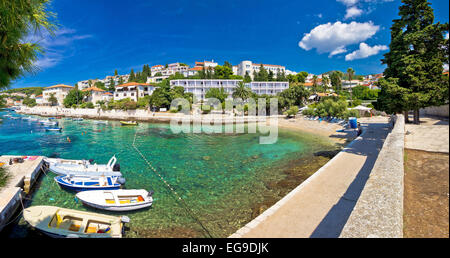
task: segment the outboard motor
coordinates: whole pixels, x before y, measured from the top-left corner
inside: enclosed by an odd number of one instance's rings
[[[125,184],[126,181],[124,177],[119,177],[117,180],[118,183],[122,185]]]
[[[154,193],[154,191],[153,190],[149,190],[148,192],[148,196],[152,196]]]
[[[121,164],[117,163],[115,165],[114,163],[113,170],[114,171],[120,171],[120,165]]]
[[[89,159],[89,163],[92,164],[94,163],[94,159]]]

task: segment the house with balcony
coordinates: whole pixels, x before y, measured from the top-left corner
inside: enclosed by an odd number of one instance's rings
[[[97,101],[101,101],[103,100],[103,96],[106,91],[97,87],[93,86],[82,90],[84,92],[88,92],[90,93],[86,96],[85,97],[84,101],[88,102],[92,102],[94,104],[98,103],[97,102]]]
[[[43,105],[51,105],[49,99],[53,93],[55,97],[56,97],[57,101],[56,105],[61,106],[63,106],[63,102],[69,91],[73,89],[75,87],[71,86],[62,84],[57,84],[59,85],[54,85],[49,87],[45,87],[43,90]]]
[[[133,101],[138,101],[138,99],[152,94],[155,89],[156,86],[151,84],[145,83],[130,82],[130,83],[121,84],[121,85],[116,85],[113,99],[115,100],[119,100],[129,98]]]
[[[289,88],[289,82],[285,81],[286,82],[280,81],[261,81],[263,82],[258,81],[254,81],[246,84],[252,91],[253,92],[259,95],[265,94],[270,95],[275,95]]]

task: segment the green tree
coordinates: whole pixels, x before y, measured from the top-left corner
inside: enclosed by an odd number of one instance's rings
[[[233,66],[231,65],[232,64],[227,61],[225,61],[223,66],[228,67],[232,70]]]
[[[124,81],[122,77],[120,77],[118,83],[118,85],[120,85],[124,84]]]
[[[252,80],[248,72],[249,71],[246,71],[243,81],[245,82],[243,83],[248,83],[252,81]]]
[[[109,91],[115,91],[115,82],[111,76],[109,83],[109,85],[107,89]]]
[[[71,107],[74,105],[78,105],[84,102],[83,101],[83,100],[86,95],[86,93],[80,90],[77,89],[79,88],[75,88],[71,90],[70,90],[67,95],[64,99],[63,101],[63,105],[67,108]]]
[[[260,66],[260,69],[258,73],[258,81],[268,81],[269,77],[269,74],[265,68],[264,67],[262,63]]]
[[[114,76],[117,76],[118,74],[117,70],[114,71]]]
[[[379,108],[387,112],[405,112],[405,119],[408,123],[407,111],[414,110],[414,123],[419,124],[419,109],[429,106],[444,104],[448,99],[449,79],[443,75],[443,64],[448,62],[448,39],[443,38],[449,29],[448,24],[434,23],[434,14],[429,2],[425,0],[402,0],[402,4],[399,8],[400,19],[394,19],[391,29],[391,40],[389,52],[385,54],[382,63],[388,65],[384,72],[386,80],[382,80],[379,84],[382,88],[379,97]]]
[[[54,106],[58,104],[58,101],[56,97],[55,98],[55,93],[50,93],[50,97],[48,99],[49,103],[50,101],[51,106]]]
[[[104,83],[100,81],[96,81],[98,82],[95,82],[94,86],[101,89],[106,90],[108,89],[106,88]]]
[[[37,43],[28,42],[27,37],[30,33],[34,33],[42,31],[46,31],[53,35],[57,27],[52,20],[57,15],[48,11],[51,0],[2,0],[0,3],[0,89],[4,89],[8,87],[12,81],[27,73],[33,73],[36,69],[35,62],[40,54],[45,50]]]
[[[133,69],[132,68],[129,76],[128,82],[135,82],[136,80],[136,76]]]
[[[240,98],[243,100],[245,100],[251,97],[252,93],[251,89],[244,84],[246,83],[240,82],[239,82],[237,86],[235,88],[232,94],[233,99]]]
[[[342,90],[342,79],[343,73],[339,71],[334,71],[330,76],[330,81],[332,86],[334,90],[334,91],[339,92]]]
[[[206,98],[214,98],[218,99],[222,104],[228,96],[228,95],[223,88],[223,87],[220,88],[211,88],[206,92],[205,97]]]
[[[217,65],[214,69],[214,78],[221,79],[229,79],[232,74],[232,70],[231,68],[227,66],[223,66]]]
[[[306,78],[308,77],[308,73],[304,71],[297,73],[296,78],[297,76],[297,81],[301,83],[305,83]]]

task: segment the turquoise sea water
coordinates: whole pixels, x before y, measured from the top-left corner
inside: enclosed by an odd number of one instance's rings
[[[285,171],[290,166],[312,159],[314,152],[335,148],[327,139],[308,134],[279,129],[278,141],[274,144],[264,145],[259,143],[260,134],[173,134],[169,124],[141,123],[134,127],[121,126],[118,121],[109,121],[107,125],[96,125],[93,120],[75,121],[65,118],[57,120],[63,128],[63,132],[47,132],[38,123],[1,117],[0,128],[0,155],[40,155],[70,159],[93,159],[98,163],[106,164],[112,156],[116,155],[126,181],[125,188],[154,190],[154,203],[150,209],[124,213],[110,213],[85,207],[74,198],[74,193],[61,190],[53,180],[54,175],[50,173],[42,176],[36,189],[27,205],[48,205],[120,215],[127,215],[131,220],[126,236],[134,237],[226,237],[233,233],[261,212],[254,213],[259,204],[278,201],[288,189],[284,189],[277,183],[287,178]],[[21,218],[18,223],[8,230],[8,237],[22,237],[35,235]],[[156,170],[171,186],[183,200],[181,201],[148,166],[132,146],[135,134],[137,147]],[[7,113],[3,111],[0,116]],[[68,136],[72,142],[67,141]]]

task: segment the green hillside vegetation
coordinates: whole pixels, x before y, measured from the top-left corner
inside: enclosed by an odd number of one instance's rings
[[[41,95],[43,91],[43,87],[29,87],[25,88],[18,88],[6,90],[1,93],[23,93],[29,96],[33,94],[37,95]]]

